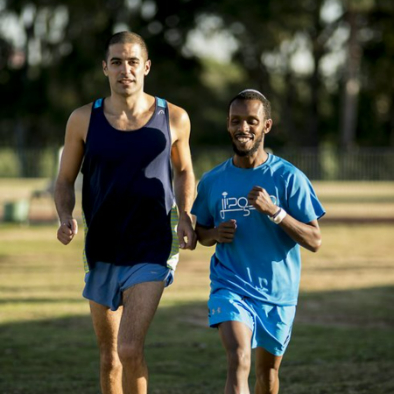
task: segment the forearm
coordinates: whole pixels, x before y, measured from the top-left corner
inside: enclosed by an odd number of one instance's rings
[[[321,245],[321,235],[319,227],[316,221],[311,222],[311,224],[302,223],[287,214],[286,216],[279,225],[292,239],[305,248],[313,252],[317,252]]]
[[[180,216],[185,214],[189,215],[192,207],[195,196],[195,179],[194,174],[192,168],[187,170],[181,171],[175,174],[174,182],[175,196],[178,209]]]
[[[217,233],[216,228],[205,228],[198,225],[196,227],[197,240],[198,238],[199,243],[203,245],[204,246],[212,246],[216,244],[217,242]]]
[[[54,198],[56,207],[60,221],[62,222],[68,219],[72,218],[74,207],[75,209],[75,195],[74,184],[67,182],[58,180],[56,183]]]

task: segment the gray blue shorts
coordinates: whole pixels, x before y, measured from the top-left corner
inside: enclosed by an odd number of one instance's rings
[[[221,323],[228,321],[238,321],[243,323],[251,329],[252,333],[252,348],[260,347],[277,356],[283,355],[290,340],[292,328],[296,310],[296,306],[278,306],[265,303],[233,293],[227,289],[221,289],[211,294],[208,304],[209,312],[209,326],[216,327]]]
[[[99,304],[107,306],[114,311],[118,309],[122,302],[122,292],[135,285],[144,282],[161,281],[165,282],[165,287],[169,286],[173,281],[174,271],[162,265],[150,263],[141,263],[131,266],[115,266],[117,265],[101,262],[97,262],[94,268],[85,274],[85,287],[83,291],[83,296],[88,299],[93,301]]]

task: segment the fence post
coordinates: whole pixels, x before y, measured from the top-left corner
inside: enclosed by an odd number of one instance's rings
[[[324,143],[320,149],[320,163],[322,171],[321,175],[323,180],[334,180],[338,179],[339,172],[338,157],[337,153],[333,145],[329,143]]]

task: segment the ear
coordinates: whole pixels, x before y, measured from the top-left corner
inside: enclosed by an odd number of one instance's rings
[[[103,72],[105,76],[108,76],[107,65],[105,61],[103,59],[102,64]]]
[[[145,63],[144,68],[145,68],[144,73],[145,77],[146,76],[149,74],[151,67],[151,60],[148,59]]]
[[[264,128],[264,134],[268,134],[271,130],[273,123],[272,119],[269,119],[265,121]]]

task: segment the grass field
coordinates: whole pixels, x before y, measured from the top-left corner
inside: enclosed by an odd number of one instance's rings
[[[394,394],[394,260],[392,254],[394,223],[333,224],[322,221],[323,245],[318,254],[303,252],[303,269],[300,300],[292,339],[281,368],[281,393],[300,394]],[[98,394],[98,355],[87,303],[81,296],[83,285],[83,269],[81,259],[83,237],[81,232],[73,243],[66,247],[56,242],[56,224],[20,225],[2,223],[0,227],[0,394]],[[207,328],[206,303],[209,289],[208,266],[212,248],[199,247],[195,252],[183,252],[174,283],[166,292],[147,338],[146,355],[150,369],[150,394],[216,394],[222,392],[226,371],[225,357],[216,331]],[[340,187],[340,192],[333,191],[334,185],[321,185],[323,203],[330,205],[329,213],[333,212],[336,204],[346,204],[350,210],[367,213],[363,204],[372,204],[377,201],[390,205],[392,201],[391,186],[386,183],[378,193],[376,185],[365,185],[365,192],[355,193],[354,188]],[[252,388],[254,379],[252,374],[250,382]]]
[[[327,215],[323,220],[332,221],[346,219],[350,220],[355,219],[376,220],[381,221],[385,220],[394,221],[394,182],[312,182],[315,188],[319,197],[324,204],[327,211]],[[5,203],[26,200],[30,201],[30,210],[29,215],[32,222],[44,220],[56,220],[56,213],[52,199],[50,195],[44,195],[40,198],[31,198],[34,191],[42,191],[48,188],[51,183],[48,179],[0,179],[0,219],[3,215],[3,208]],[[81,213],[80,204],[80,196],[77,192],[76,216],[80,217]],[[80,179],[78,183],[80,188]]]

